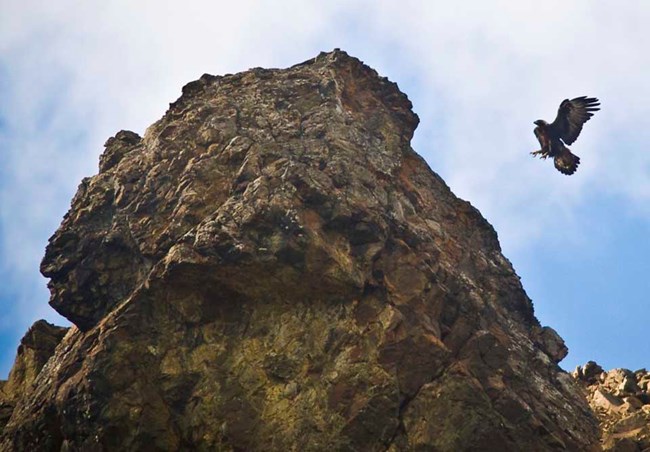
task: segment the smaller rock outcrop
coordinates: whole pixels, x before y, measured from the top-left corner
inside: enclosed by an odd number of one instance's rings
[[[11,416],[16,403],[31,390],[32,384],[47,361],[54,353],[56,347],[69,328],[55,326],[44,320],[39,320],[33,324],[22,339],[17,351],[16,359],[7,380],[0,380],[0,433]]]
[[[533,335],[536,345],[556,364],[563,360],[568,355],[568,347],[566,346],[564,341],[554,329],[548,326],[534,328]]]
[[[587,391],[587,398],[601,425],[603,449],[624,452],[644,451],[650,450],[650,373],[645,368],[635,371],[619,368],[605,372],[596,362],[590,361],[584,366],[578,366],[572,374],[575,379],[583,384]]]

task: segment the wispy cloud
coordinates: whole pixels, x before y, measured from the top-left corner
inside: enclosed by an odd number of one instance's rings
[[[57,227],[82,177],[94,174],[103,142],[122,127],[143,133],[146,127],[161,116],[169,103],[179,96],[181,86],[206,72],[221,73],[241,71],[253,66],[287,66],[315,55],[317,40],[337,26],[332,16],[342,7],[334,4],[311,5],[298,1],[286,2],[280,7],[270,5],[261,11],[255,1],[240,1],[234,6],[225,7],[209,2],[115,2],[107,3],[67,1],[45,3],[29,0],[19,4],[0,1],[0,72],[1,76],[0,131],[2,174],[0,183],[0,267],[2,274],[0,330],[13,338],[13,344],[1,344],[3,349],[0,375],[6,373],[18,339],[30,323],[41,317],[62,323],[62,319],[48,307],[45,281],[37,271],[47,240]]]
[[[445,8],[436,2],[408,2],[382,3],[377,9],[373,27],[389,31],[386,38],[400,43],[403,51],[408,53],[412,70],[422,74],[422,89],[418,94],[423,134],[439,134],[433,145],[423,144],[417,149],[441,164],[437,168],[456,192],[476,204],[497,226],[505,240],[516,248],[534,237],[569,220],[575,206],[596,192],[619,195],[641,212],[647,204],[649,156],[642,143],[647,142],[650,89],[644,69],[650,67],[650,55],[644,51],[644,24],[650,17],[650,8],[639,2],[620,4],[605,2],[530,2],[469,2]],[[559,175],[550,163],[532,159],[526,152],[537,148],[532,132],[532,121],[539,118],[554,119],[560,99],[585,94],[600,96],[604,108],[585,128],[574,149],[583,158],[578,176],[569,178]],[[435,129],[441,115],[444,122],[442,135]]]

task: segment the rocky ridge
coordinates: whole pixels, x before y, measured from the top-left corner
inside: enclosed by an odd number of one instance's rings
[[[124,130],[107,141],[97,175],[83,180],[61,225],[50,241],[40,270],[50,280],[51,306],[75,324],[62,339],[51,358],[17,401],[0,438],[1,450],[390,450],[499,450],[504,451],[599,450],[597,423],[578,384],[556,364],[567,354],[562,338],[534,318],[533,307],[509,261],[501,253],[496,233],[475,208],[456,197],[409,145],[418,120],[407,97],[395,85],[358,60],[337,49],[285,70],[254,69],[236,75],[205,76],[183,87],[183,94],[143,136]]]

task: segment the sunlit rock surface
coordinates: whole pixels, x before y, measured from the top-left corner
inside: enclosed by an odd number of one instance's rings
[[[606,372],[594,362],[590,361],[584,366],[578,366],[572,374],[586,389],[588,400],[600,422],[602,431],[602,442],[606,450],[625,452],[645,451],[650,450],[650,373],[645,368],[634,371],[619,368]]]

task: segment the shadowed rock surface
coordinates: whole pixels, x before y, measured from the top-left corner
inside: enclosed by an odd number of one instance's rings
[[[600,421],[602,433],[602,442],[605,449],[620,452],[627,452],[646,451],[650,450],[650,373],[645,368],[634,371],[619,368],[605,372],[596,362],[590,361],[584,366],[578,366],[572,374],[586,389],[588,401]]]
[[[285,70],[256,69],[225,77],[206,76],[183,87],[183,94],[143,136],[123,131],[107,141],[97,176],[84,179],[62,224],[49,243],[41,270],[50,279],[51,305],[75,324],[28,395],[20,399],[2,436],[2,450],[229,450],[318,451],[497,450],[501,451],[598,450],[598,426],[577,383],[555,364],[567,353],[563,341],[551,328],[542,328],[511,264],[501,253],[495,231],[469,203],[459,200],[409,145],[418,120],[407,98],[395,85],[359,61],[338,50]]]
[[[4,427],[11,415],[17,401],[26,397],[31,392],[33,383],[43,367],[54,353],[56,347],[68,330],[68,328],[58,327],[51,324],[44,320],[39,320],[33,324],[22,339],[18,348],[15,362],[6,381],[0,380],[0,430]]]

